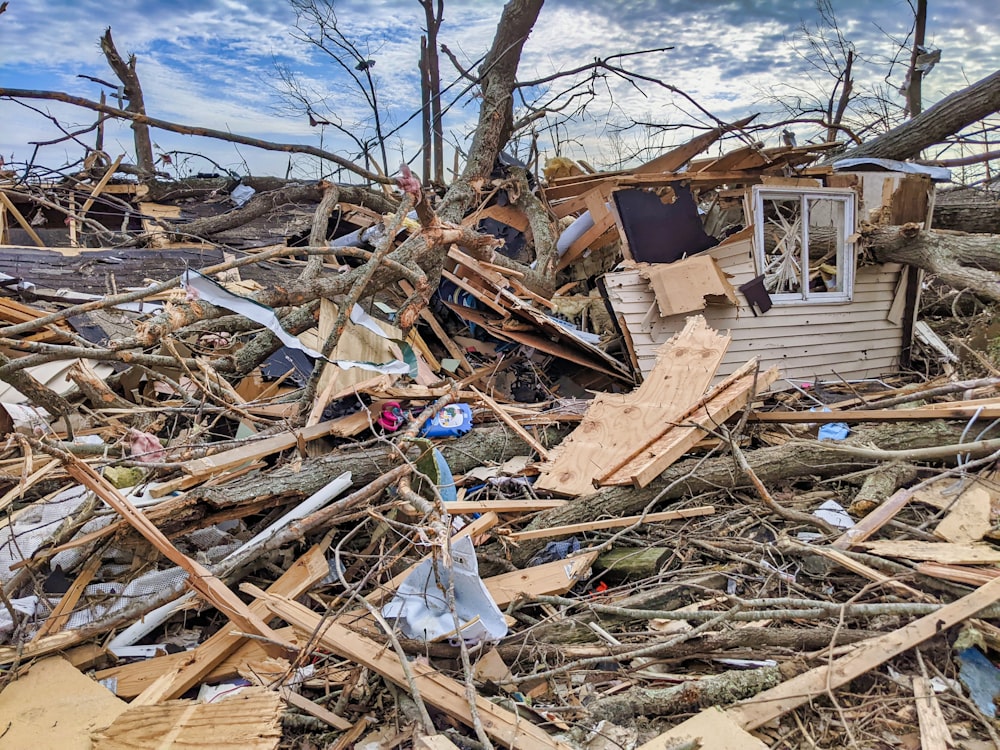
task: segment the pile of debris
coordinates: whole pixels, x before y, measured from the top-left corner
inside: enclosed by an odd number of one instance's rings
[[[499,164],[492,189],[459,227],[428,221],[420,204],[342,186],[196,181],[150,187],[112,180],[117,161],[97,179],[0,187],[0,309],[3,526],[0,530],[1,746],[25,747],[47,726],[65,747],[351,748],[540,748],[987,747],[996,742],[1000,598],[997,539],[1000,376],[958,379],[955,354],[917,318],[922,280],[916,268],[865,256],[859,226],[929,225],[939,172],[886,161],[810,166],[829,146],[743,148],[709,160],[696,158],[722,134],[715,130],[630,172],[602,173],[559,159],[536,186],[515,165]],[[452,238],[434,290],[394,265],[390,251],[431,231]],[[551,294],[531,278],[543,259]],[[932,372],[920,379],[907,369],[920,358]],[[553,237],[554,256],[541,258],[542,234]]]

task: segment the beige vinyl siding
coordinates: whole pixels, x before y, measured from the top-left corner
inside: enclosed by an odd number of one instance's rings
[[[720,378],[729,374],[753,356],[760,356],[763,368],[778,364],[783,377],[802,381],[876,378],[896,371],[903,340],[902,326],[892,324],[886,318],[895,296],[903,267],[897,264],[860,267],[856,271],[853,301],[844,303],[775,305],[764,315],[755,318],[749,306],[710,305],[702,311],[708,323],[720,331],[729,330],[733,339],[718,373]],[[647,374],[653,367],[657,347],[683,327],[687,314],[661,318],[652,292],[636,268],[606,274],[605,279],[612,308],[626,320],[642,373]],[[749,239],[734,238],[731,242],[708,250],[736,287],[756,276]]]

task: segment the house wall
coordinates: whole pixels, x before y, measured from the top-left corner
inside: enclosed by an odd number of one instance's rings
[[[905,290],[905,274],[900,263],[861,267],[856,270],[853,301],[848,303],[775,305],[766,313],[756,318],[740,293],[741,306],[709,305],[702,313],[710,325],[721,331],[730,330],[733,339],[717,375],[721,379],[754,356],[760,356],[762,368],[779,365],[783,377],[799,381],[876,378],[896,370],[904,339],[900,304]],[[617,316],[624,317],[643,376],[653,368],[657,347],[682,328],[689,313],[661,318],[651,288],[635,268],[605,274],[608,298]],[[705,252],[714,257],[735,288],[756,276],[751,239],[743,233]]]

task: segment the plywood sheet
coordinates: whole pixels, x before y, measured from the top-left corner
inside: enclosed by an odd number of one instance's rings
[[[764,750],[768,747],[760,740],[749,734],[717,707],[706,709],[668,731],[642,745],[638,750],[664,750],[682,741],[694,739],[700,741],[699,747],[714,750]]]
[[[700,400],[715,375],[730,340],[707,325],[701,316],[693,316],[679,334],[665,343],[658,352],[657,366],[646,377],[638,389],[628,394],[601,394],[595,399],[578,427],[561,443],[553,460],[544,465],[535,487],[559,494],[577,496],[594,492],[594,480],[633,455],[642,437],[661,434],[665,425],[674,421]]]
[[[128,708],[127,704],[98,683],[83,674],[62,657],[50,657],[36,662],[25,675],[7,685],[0,695],[0,748],[11,750],[47,747],[62,750],[88,750],[92,747],[91,732],[110,725]]]
[[[281,698],[277,693],[263,688],[249,688],[229,698],[216,703],[197,703],[185,700],[171,701],[160,704],[136,706],[123,713],[106,729],[94,735],[94,750],[158,750],[165,747],[180,750],[275,750],[281,738]]]
[[[703,254],[668,264],[655,264],[643,266],[639,274],[648,280],[653,291],[661,317],[702,310],[712,301],[718,300],[733,305],[738,304],[735,290],[713,257]]]

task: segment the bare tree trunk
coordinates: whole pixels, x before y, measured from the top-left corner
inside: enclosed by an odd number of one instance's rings
[[[969,86],[948,96],[919,115],[879,137],[837,156],[833,160],[862,157],[897,159],[901,160],[917,156],[921,150],[938,143],[969,125],[1000,110],[1000,70]]]
[[[871,257],[879,262],[900,262],[924,269],[955,289],[968,289],[988,300],[1000,301],[1000,237],[993,235],[970,235],[921,229],[919,224],[908,224],[901,227],[880,227],[867,230],[863,234],[865,248]]]
[[[537,18],[544,0],[511,0],[504,7],[495,38],[480,70],[480,85],[482,97],[478,123],[463,174],[451,187],[445,197],[439,210],[442,220],[457,223],[474,204],[478,196],[477,183],[486,180],[492,170],[498,154],[510,138],[513,119],[513,92],[518,64],[523,46]]]
[[[130,55],[127,62],[120,56],[113,42],[110,27],[108,27],[100,41],[101,48],[110,66],[124,86],[124,96],[129,100],[125,110],[138,115],[145,115],[143,95],[136,69],[136,55]],[[139,171],[139,176],[142,181],[152,179],[155,170],[151,140],[148,125],[138,120],[133,120],[134,141],[136,153],[136,165]]]

